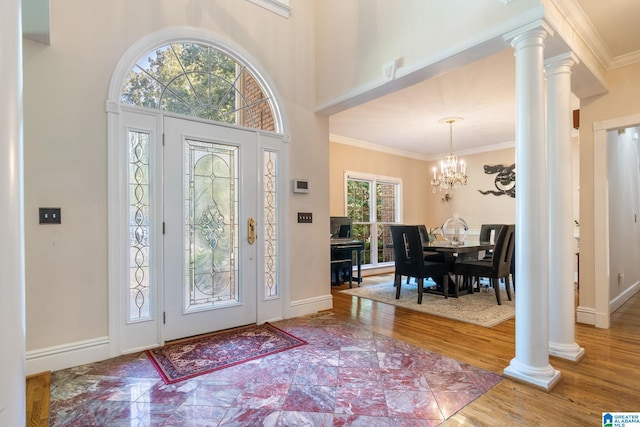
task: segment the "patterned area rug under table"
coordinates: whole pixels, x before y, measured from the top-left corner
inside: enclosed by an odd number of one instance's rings
[[[342,290],[341,292],[421,312],[487,327],[492,327],[515,316],[515,301],[508,301],[505,290],[501,289],[502,306],[497,304],[495,293],[491,290],[469,294],[462,292],[458,298],[444,298],[443,296],[424,293],[422,304],[417,304],[417,284],[413,281],[409,284],[403,283],[401,287],[401,294],[400,299],[395,299],[396,289],[393,282],[364,286],[357,288]]]
[[[307,344],[304,340],[298,338],[268,323],[260,325],[253,325],[171,342],[162,347],[146,351],[147,355],[167,385],[174,383],[269,355],[277,353]]]

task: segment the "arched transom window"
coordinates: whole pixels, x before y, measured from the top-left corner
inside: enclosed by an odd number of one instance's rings
[[[122,90],[121,103],[198,117],[204,119],[264,130],[277,131],[270,97],[266,95],[258,81],[245,64],[213,46],[189,42],[181,42],[168,44],[156,49],[141,58],[129,73]]]

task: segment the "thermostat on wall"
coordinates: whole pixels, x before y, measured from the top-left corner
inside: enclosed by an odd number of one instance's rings
[[[302,179],[294,179],[293,182],[293,192],[296,193],[309,193],[310,188],[309,181],[310,180]]]

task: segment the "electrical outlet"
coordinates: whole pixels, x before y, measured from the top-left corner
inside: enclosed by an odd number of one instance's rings
[[[61,224],[61,208],[39,208],[39,224]]]
[[[385,64],[384,63],[382,69],[383,77],[386,81],[390,81],[395,79],[395,75],[397,66],[397,61],[395,60]]]
[[[309,213],[298,212],[298,223],[312,223],[312,213],[308,212]]]

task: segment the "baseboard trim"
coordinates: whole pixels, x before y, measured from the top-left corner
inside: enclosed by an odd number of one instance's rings
[[[310,298],[291,302],[289,309],[288,317],[290,318],[302,316],[315,313],[320,311],[332,309],[333,307],[333,298],[331,294],[327,294],[319,297]]]
[[[55,371],[107,359],[110,357],[109,350],[109,337],[100,337],[98,338],[40,349],[28,351],[26,353],[26,371],[27,375],[45,371]]]
[[[630,298],[640,291],[640,282],[635,282],[635,283],[614,299],[609,302],[609,313],[604,312],[597,312],[594,308],[588,307],[583,307],[579,306],[577,309],[577,322],[592,325],[601,328],[609,328],[610,322],[610,313],[612,313],[625,303]]]
[[[613,313],[619,308],[629,299],[637,293],[640,289],[640,282],[636,281],[633,285],[628,288],[622,293],[611,301],[610,306],[610,312]]]
[[[577,309],[577,315],[576,322],[591,325],[596,325],[596,313],[595,309],[588,307],[583,307],[579,306]]]
[[[56,371],[108,359],[110,356],[109,337],[105,336],[93,339],[28,351],[26,353],[26,374],[29,375],[45,371]],[[333,298],[330,293],[319,297],[310,298],[291,302],[288,318],[297,317],[331,309],[333,305]]]

